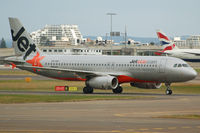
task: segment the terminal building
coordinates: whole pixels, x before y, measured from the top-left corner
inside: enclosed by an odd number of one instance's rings
[[[82,36],[80,31],[79,30],[78,25],[47,25],[43,28],[38,30],[31,33],[31,36],[35,44],[44,45],[57,45],[61,46],[68,45],[77,45],[84,41],[83,36]]]
[[[200,48],[200,35],[193,35],[191,36],[185,40],[181,40],[181,38],[179,37],[174,37],[174,41],[176,46],[183,48]]]

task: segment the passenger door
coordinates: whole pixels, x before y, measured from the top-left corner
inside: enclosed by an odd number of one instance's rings
[[[159,65],[159,71],[160,73],[164,73],[165,72],[166,64],[167,59],[161,59]]]

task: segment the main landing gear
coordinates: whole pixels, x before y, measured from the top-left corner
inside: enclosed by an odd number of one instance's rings
[[[85,94],[89,94],[93,93],[93,88],[88,86],[87,86],[83,88],[83,93]]]
[[[165,83],[166,88],[167,87],[166,91],[166,95],[171,95],[172,93],[172,91],[170,87],[171,83]]]
[[[113,92],[113,93],[117,94],[122,93],[123,89],[119,84],[117,87],[118,88],[116,88],[112,90]]]
[[[89,94],[93,93],[93,88],[89,86],[85,86],[83,89],[83,93],[85,94]],[[117,88],[112,90],[113,92],[113,93],[117,94],[122,93],[123,89],[119,84],[117,87]]]

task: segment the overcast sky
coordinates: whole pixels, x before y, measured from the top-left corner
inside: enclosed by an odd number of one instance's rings
[[[15,17],[19,18],[24,25],[26,29],[30,32],[34,31],[45,26],[45,24],[75,24],[79,25],[80,32],[84,35],[89,35],[102,36],[110,31],[110,17],[105,13],[112,12],[117,13],[117,15],[113,17],[113,31],[119,31],[124,32],[125,24],[127,27],[128,35],[132,36],[141,37],[156,37],[155,30],[157,29],[161,29],[170,36],[189,35],[200,34],[200,0],[2,0],[0,8],[0,38],[4,37],[6,39],[10,38],[10,30],[8,21],[8,17]]]

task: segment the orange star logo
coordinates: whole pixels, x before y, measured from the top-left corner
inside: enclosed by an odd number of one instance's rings
[[[43,67],[41,63],[40,62],[45,56],[38,57],[40,56],[39,52],[37,52],[37,54],[30,60],[25,61],[30,64],[32,64],[32,66]],[[33,68],[34,72],[36,72],[36,68]]]
[[[12,67],[13,70],[16,66],[14,63],[11,63]]]

